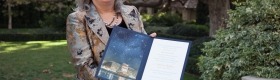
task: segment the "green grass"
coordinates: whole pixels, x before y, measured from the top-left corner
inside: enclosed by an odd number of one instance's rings
[[[74,79],[75,70],[73,66],[74,65],[67,63],[72,60],[71,59],[69,54],[67,50],[67,45],[65,40],[61,40],[63,41],[39,41],[17,42],[10,42],[0,43],[0,66],[1,64],[0,71],[0,80],[32,80],[36,79],[40,80],[63,79]],[[42,72],[45,70],[50,70],[50,73],[46,73]]]
[[[60,40],[58,41],[37,41],[15,42],[0,42],[0,80],[71,80],[75,79],[75,70],[72,63],[68,64],[72,61],[68,52],[66,40]],[[185,80],[199,80],[198,77],[190,76],[192,75],[185,74],[184,79]]]

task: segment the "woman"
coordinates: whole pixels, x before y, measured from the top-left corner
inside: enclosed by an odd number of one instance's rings
[[[76,0],[77,7],[73,13],[69,14],[66,25],[67,25],[67,38],[68,48],[72,58],[73,63],[77,71],[77,79],[92,80],[96,80],[98,79],[93,76],[95,75],[97,66],[98,66],[101,59],[110,34],[112,30],[113,27],[117,25],[127,29],[146,34],[145,30],[144,29],[143,24],[140,18],[140,14],[134,6],[130,6],[124,5],[122,4],[122,0]],[[154,34],[150,34],[151,37],[155,37],[157,33],[152,33]]]

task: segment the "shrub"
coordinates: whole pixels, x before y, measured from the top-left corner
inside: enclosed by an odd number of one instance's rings
[[[151,16],[152,15],[146,14],[141,14],[141,18],[143,22],[145,22],[149,20],[150,20]]]
[[[4,29],[0,30],[0,36],[3,36],[1,37],[0,37],[0,41],[25,41],[42,40],[65,40],[66,38],[66,33],[64,32],[59,32],[54,30],[50,28],[43,28],[39,29],[18,29],[6,30]]]
[[[202,55],[206,55],[201,51],[202,47],[203,49],[204,47],[203,43],[206,42],[208,42],[215,39],[211,37],[201,37],[203,38],[199,38],[193,41],[192,43],[190,52],[188,62],[186,67],[186,71],[193,74],[200,75],[202,74],[199,72],[199,69],[197,65],[198,61],[198,57]]]
[[[43,19],[39,20],[39,23],[41,27],[44,27],[56,29],[56,30],[65,32],[66,30],[66,23],[67,15],[68,15],[72,12],[73,12],[72,8],[74,8],[75,1],[71,0],[66,0],[62,2],[63,8],[62,6],[60,10],[57,5],[59,5],[59,3],[41,3],[41,5],[47,8],[45,12],[48,12],[48,14],[44,14]]]
[[[190,57],[188,57],[188,60],[187,65],[185,71],[189,73],[197,75],[201,75],[201,72],[200,74],[199,69],[197,65],[198,61],[199,61],[198,58]]]
[[[188,24],[179,23],[177,24],[176,24],[168,29],[167,32],[167,34],[173,35],[188,36],[195,37],[199,37],[208,36],[209,30],[210,29],[206,26],[202,25]]]
[[[193,41],[192,44],[192,45],[189,56],[192,57],[197,58],[201,55],[206,55],[204,54],[203,53],[201,49],[205,47],[204,46],[203,43],[206,42],[208,42],[214,40],[214,38],[210,37],[203,37],[199,38]]]
[[[150,34],[154,32],[158,33],[156,34],[165,33],[169,28],[170,27],[166,27],[152,26],[148,26],[150,27],[146,27],[145,29],[148,34]]]
[[[176,35],[172,35],[161,33],[157,34],[158,37],[161,37],[172,38],[186,40],[191,40],[192,41],[198,38],[199,37],[189,37]]]
[[[199,68],[202,73],[201,78],[208,80],[232,80],[241,79],[242,76],[250,75],[267,78],[280,78],[280,32],[280,17],[279,13],[280,1],[278,0],[246,0],[246,2],[239,3],[234,11],[229,11],[230,19],[228,23],[228,29],[224,30],[224,29],[219,30],[216,35],[214,35],[215,40],[204,43],[205,47],[202,51],[206,53],[206,55],[199,58]]]
[[[41,27],[46,28],[51,28],[61,31],[66,31],[66,19],[67,17],[57,14],[53,13],[51,14],[45,14],[44,17],[45,20],[39,20],[39,23]]]
[[[181,17],[179,16],[181,15],[169,13],[158,13],[152,16],[145,14],[142,15],[143,19],[143,21],[145,21],[149,23],[150,24],[156,24],[164,26],[172,26],[177,23],[182,23],[183,21]]]
[[[0,41],[28,41],[43,40],[65,40],[66,38],[66,34],[64,33],[53,33],[51,34],[0,34],[0,36],[4,36],[5,37],[0,37]]]

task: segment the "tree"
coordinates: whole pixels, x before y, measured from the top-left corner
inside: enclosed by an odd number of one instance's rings
[[[31,2],[60,2],[64,0],[4,0],[5,2],[6,3],[2,6],[7,7],[7,11],[3,11],[4,13],[4,14],[8,15],[8,29],[12,29],[12,17],[16,15],[18,13],[13,13],[16,11],[12,10],[12,6],[13,7],[21,5],[28,4]]]
[[[199,0],[207,4],[209,9],[210,25],[210,31],[209,36],[211,36],[215,34],[216,34],[216,30],[218,30],[220,28],[225,28],[227,24],[226,24],[225,20],[228,20],[229,18],[228,13],[227,15],[227,10],[231,9],[230,8],[230,0]]]
[[[12,29],[12,15],[14,14],[12,10],[12,7],[23,4],[28,4],[29,2],[29,0],[5,0],[5,2],[4,6],[6,6],[8,8],[7,13],[9,21],[8,22],[8,29]]]

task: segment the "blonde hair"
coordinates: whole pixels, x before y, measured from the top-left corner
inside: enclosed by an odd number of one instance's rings
[[[92,2],[92,0],[75,0],[76,4],[76,9],[75,7],[74,11],[90,11],[91,10],[89,5],[93,5]],[[123,1],[121,0],[115,0],[114,8],[117,14],[118,12],[118,15],[121,11],[121,6],[123,5]]]

